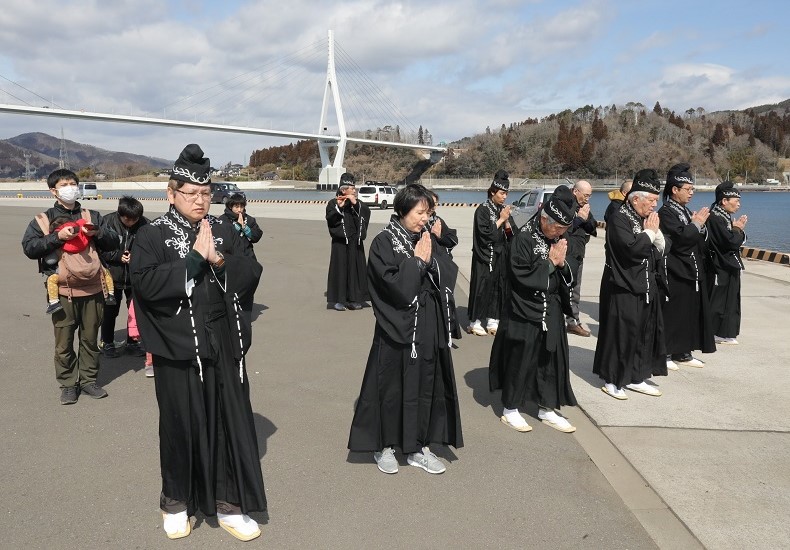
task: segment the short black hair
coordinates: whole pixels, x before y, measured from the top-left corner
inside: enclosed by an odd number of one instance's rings
[[[432,193],[422,185],[418,184],[408,184],[397,193],[393,202],[393,207],[396,215],[403,219],[418,203],[425,201],[431,210],[435,205]]]
[[[247,202],[245,196],[240,193],[232,193],[227,199],[225,204],[226,208],[230,210],[235,206],[239,206],[246,207]]]
[[[487,189],[487,194],[489,198],[491,197],[499,191],[500,191],[504,190],[500,188],[493,184]],[[508,192],[508,189],[504,191]]]
[[[47,183],[49,188],[54,189],[57,183],[61,180],[73,180],[79,185],[79,178],[73,171],[66,169],[61,168],[54,171],[49,175],[47,179]]]
[[[138,200],[131,196],[122,196],[119,200],[117,211],[120,216],[126,217],[132,219],[139,219],[142,217],[144,210],[143,206]]]

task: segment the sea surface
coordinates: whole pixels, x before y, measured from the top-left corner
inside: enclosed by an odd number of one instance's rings
[[[748,216],[748,222],[746,228],[747,239],[746,246],[790,253],[790,192],[773,192],[756,191],[742,192],[741,208],[736,215],[744,214]],[[292,189],[277,189],[279,190],[245,191],[248,200],[318,200],[327,201],[334,197],[334,192]],[[486,197],[485,191],[438,190],[441,203],[459,203],[476,204],[484,201]],[[601,220],[609,201],[606,191],[595,191],[591,199],[592,212],[597,220]],[[715,194],[711,192],[695,192],[689,207],[693,211],[705,206],[709,206],[715,201]],[[139,198],[158,198],[163,196],[163,192],[155,191],[143,191],[136,189],[127,193]],[[525,191],[513,190],[508,198],[508,203],[518,200]],[[104,195],[113,197],[125,194],[123,190],[114,190]],[[0,192],[0,196],[14,196],[16,192]]]

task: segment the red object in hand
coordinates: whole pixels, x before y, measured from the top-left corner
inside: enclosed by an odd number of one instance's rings
[[[76,227],[76,236],[69,240],[64,242],[63,251],[67,253],[77,253],[81,252],[87,248],[91,238],[80,229],[87,224],[84,219],[78,219],[80,220],[64,223],[57,231],[66,227]]]

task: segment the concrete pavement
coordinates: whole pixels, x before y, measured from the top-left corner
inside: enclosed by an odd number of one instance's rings
[[[707,356],[705,369],[685,369],[657,381],[665,395],[659,399],[629,393],[630,400],[620,403],[604,395],[590,369],[596,339],[570,336],[573,385],[582,410],[564,410],[579,429],[575,435],[560,434],[532,419],[533,433],[519,434],[498,423],[499,395],[488,393],[486,367],[492,338],[464,336],[454,354],[466,447],[439,453],[449,464],[445,475],[434,477],[404,465],[396,476],[380,475],[370,457],[348,453],[344,446],[373,330],[372,310],[339,313],[323,309],[328,246],[321,205],[252,205],[249,209],[266,232],[256,251],[264,266],[249,369],[270,512],[262,540],[250,544],[281,548],[441,547],[496,548],[686,548],[702,544],[710,548],[769,548],[790,546],[790,532],[784,522],[790,507],[787,405],[780,390],[789,382],[787,334],[782,324],[790,298],[790,268],[748,261],[744,279],[742,344]],[[51,204],[49,200],[0,199],[0,249],[5,252],[0,274],[6,289],[0,328],[6,395],[0,406],[0,480],[5,506],[0,522],[4,545],[47,548],[156,547],[167,545],[157,511],[158,469],[157,413],[152,382],[143,377],[141,359],[129,357],[103,361],[101,379],[111,396],[103,401],[81,399],[76,406],[60,407],[52,365],[52,326],[43,312],[41,280],[19,246],[23,230],[34,214]],[[467,303],[472,209],[446,207],[439,212],[462,240],[454,254],[460,269],[458,304]],[[582,290],[583,319],[597,334],[597,305],[603,250],[601,237],[590,242]],[[229,537],[210,520],[201,524],[187,540],[194,547],[213,547]],[[373,211],[371,237],[393,211]],[[147,214],[165,208],[164,202],[144,201]],[[105,213],[115,208],[116,201],[90,203]]]

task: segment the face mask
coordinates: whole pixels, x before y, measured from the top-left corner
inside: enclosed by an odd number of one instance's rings
[[[79,190],[78,186],[74,185],[70,185],[59,189],[58,192],[58,196],[62,202],[70,204],[74,203],[78,199],[79,195]]]

